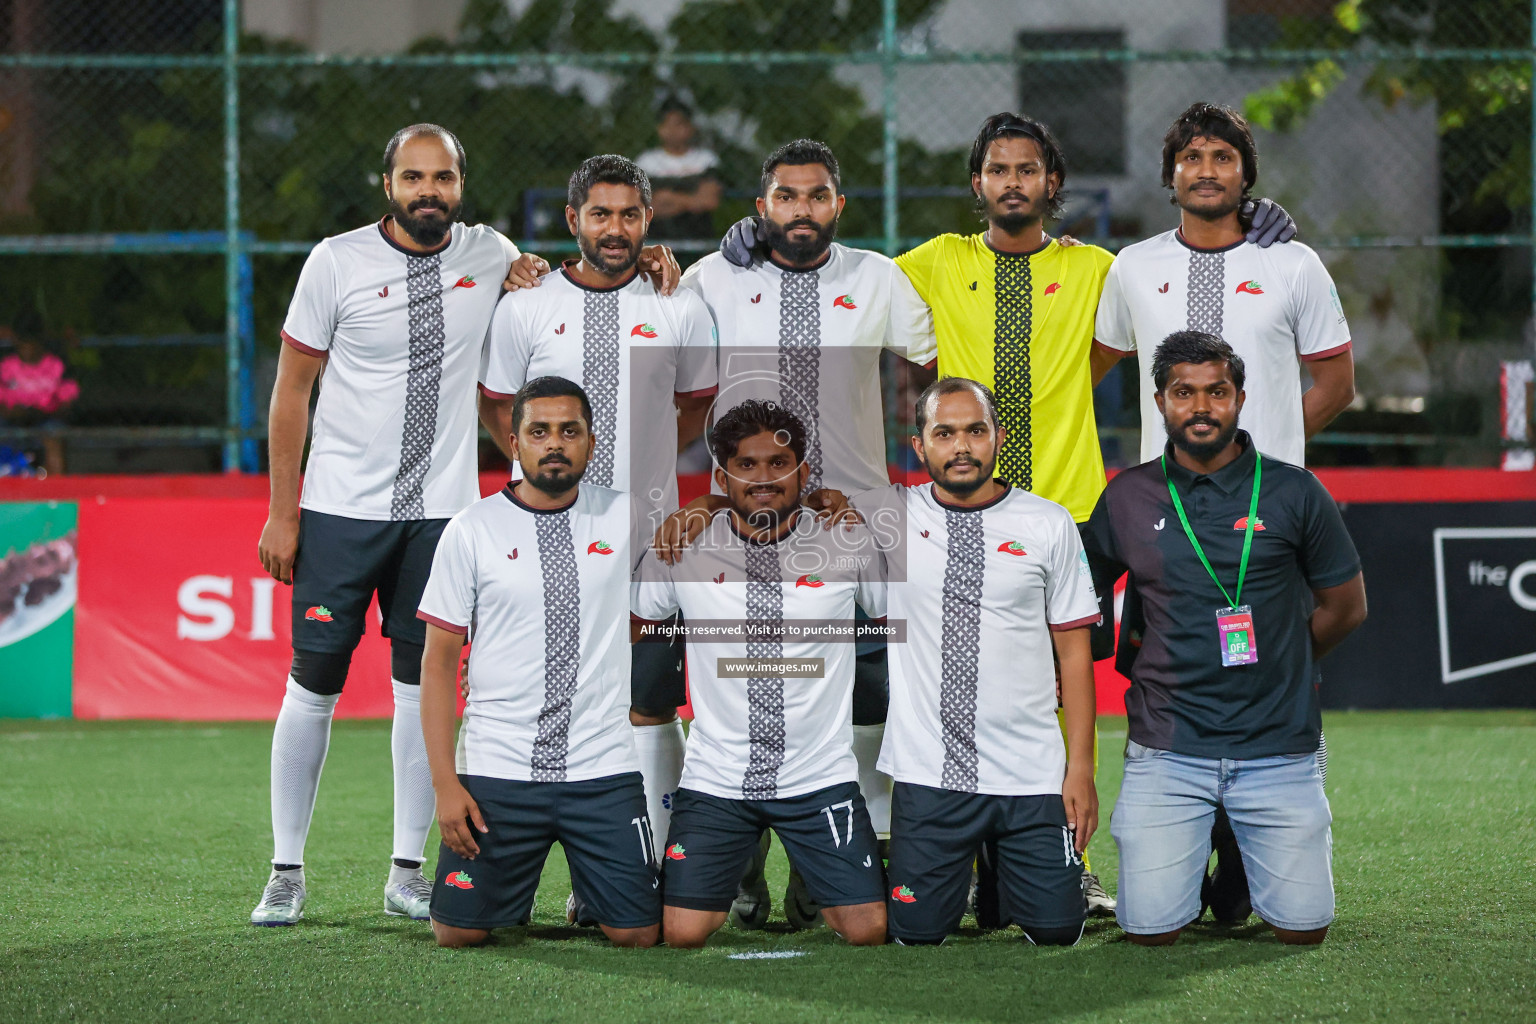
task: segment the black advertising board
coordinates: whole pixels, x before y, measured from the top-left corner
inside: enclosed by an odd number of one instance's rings
[[[1326,708],[1536,707],[1536,502],[1490,501],[1454,503],[1354,503],[1340,506],[1361,557],[1369,604],[1369,619],[1322,663],[1322,704]]]

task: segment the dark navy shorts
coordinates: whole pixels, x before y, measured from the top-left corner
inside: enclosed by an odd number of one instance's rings
[[[641,776],[634,772],[579,782],[527,782],[472,776],[459,777],[478,805],[490,832],[475,837],[481,851],[474,860],[465,859],[442,843],[431,902],[431,919],[446,925],[474,930],[527,925],[544,864],[553,842],[562,844],[575,891],[579,891],[599,923],[614,928],[641,928],[660,923],[661,907],[651,834]]]
[[[664,717],[687,702],[684,662],[685,642],[675,635],[670,641],[648,640],[632,645],[632,665],[631,706],[658,717]],[[681,615],[665,621],[681,624]]]
[[[738,891],[738,886],[765,829],[774,829],[814,901],[832,907],[879,902],[883,897],[882,864],[864,801],[855,782],[846,782],[798,797],[758,800],[726,799],[682,788],[675,795],[668,842],[663,859],[665,904],[681,908],[717,912],[728,911]]]
[[[365,630],[365,618],[375,591],[378,595],[385,637],[419,645],[425,644],[425,623],[416,617],[440,536],[449,520],[375,521],[353,519],[304,509],[300,514],[298,547],[293,569],[292,608],[292,636],[294,649],[324,653],[348,653],[355,649]]]
[[[1001,922],[1042,929],[1081,927],[1087,909],[1081,886],[1082,862],[1073,845],[1060,795],[1012,796],[972,794],[898,782],[894,784],[889,862],[888,921],[892,937],[914,942],[936,942],[956,929],[965,911],[973,864],[983,843],[995,841]]]

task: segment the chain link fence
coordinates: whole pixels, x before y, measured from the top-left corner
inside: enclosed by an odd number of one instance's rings
[[[1067,153],[1072,200],[1060,229],[1113,249],[1172,227],[1177,216],[1159,182],[1161,134],[1197,98],[1240,106],[1259,128],[1260,192],[1285,204],[1335,276],[1354,334],[1360,397],[1308,455],[1314,463],[1494,465],[1501,456],[1500,363],[1531,359],[1533,9],[1527,0],[1230,0],[1000,4],[983,0],[792,0],[768,6],[727,0],[459,0],[455,3],[262,0],[179,0],[102,5],[79,0],[0,0],[0,358],[61,355],[80,396],[56,410],[1,409],[0,447],[65,447],[70,471],[257,469],[279,326],[305,253],[318,239],[378,219],[384,208],[378,167],[384,142],[401,125],[425,119],[452,127],[468,150],[466,218],[495,224],[527,249],[554,258],[573,250],[561,213],[566,177],[590,153],[637,153],[657,147],[657,110],[668,97],[686,102],[724,196],[672,244],[686,259],[713,248],[721,230],[752,208],[762,154],[790,137],[820,137],[838,152],[849,202],[839,230],[846,242],[896,253],[940,232],[978,230],[964,158],[980,120],[1001,109],[1028,112],[1053,126]],[[1132,379],[1102,387],[1098,411],[1108,444],[1135,433]]]

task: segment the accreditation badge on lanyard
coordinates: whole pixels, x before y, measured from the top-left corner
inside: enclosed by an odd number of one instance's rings
[[[1166,453],[1162,458],[1162,469],[1172,502],[1184,531],[1197,555],[1211,578],[1228,602],[1228,606],[1216,610],[1217,632],[1220,659],[1223,667],[1234,667],[1258,663],[1258,651],[1251,607],[1240,603],[1241,593],[1247,570],[1255,525],[1258,521],[1257,508],[1260,489],[1262,457],[1255,451],[1254,480],[1235,593],[1229,594],[1220,581],[1205,554],[1188,520],[1176,488],[1167,472]]]

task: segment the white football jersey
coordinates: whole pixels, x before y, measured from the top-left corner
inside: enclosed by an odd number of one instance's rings
[[[900,782],[963,792],[1012,796],[1060,793],[1066,766],[1064,743],[1055,712],[1057,707],[1052,632],[1092,625],[1101,618],[1078,528],[1065,507],[1011,486],[998,499],[981,506],[951,506],[938,500],[930,483],[917,487],[888,487],[855,497],[861,512],[898,522],[880,511],[904,508],[904,581],[890,583],[888,605],[891,622],[905,622],[906,642],[890,644],[890,708],[878,768]]]
[[[560,510],[533,509],[519,502],[510,486],[469,506],[448,523],[438,545],[417,617],[469,638],[468,696],[457,748],[457,770],[463,774],[526,781],[579,781],[639,770],[628,715],[630,693],[628,495],[583,483],[573,503]]]
[[[677,422],[674,394],[712,394],[716,380],[713,321],[699,297],[681,289],[665,297],[642,274],[615,288],[599,289],[576,282],[564,268],[545,277],[540,287],[507,293],[493,315],[480,373],[480,387],[498,398],[512,396],[530,380],[552,374],[581,384],[593,408],[594,451],[583,482],[631,492],[638,537],[650,538],[664,517],[678,507],[676,472]],[[520,467],[514,466],[514,479],[521,477]]]
[[[686,271],[682,283],[705,299],[718,327],[720,370],[716,417],[748,398],[772,400],[806,420],[810,473],[807,490],[828,487],[851,493],[889,483],[879,371],[879,353],[884,348],[921,365],[937,358],[932,314],[902,271],[885,255],[832,243],[825,263],[809,271],[787,270],[768,260],[740,269],[716,253],[705,257]]]
[[[867,529],[825,531],[812,515],[800,514],[790,532],[777,543],[750,543],[737,534],[730,514],[722,512],[673,567],[665,565],[648,549],[637,570],[631,609],[642,619],[661,620],[681,611],[691,631],[686,647],[690,699],[695,716],[688,735],[681,786],[726,799],[771,799],[797,796],[858,778],[851,727],[855,648],[851,635],[856,605],[872,618],[885,616],[884,562]],[[744,678],[722,677],[727,662],[778,659],[821,659],[824,669],[819,679],[761,675]],[[712,641],[696,632],[714,623],[745,623],[767,631],[765,637]],[[845,630],[839,639],[811,636],[797,641],[789,638],[805,628]]]
[[[477,418],[474,382],[486,331],[509,266],[519,256],[515,245],[487,225],[453,224],[447,244],[429,255],[410,252],[389,238],[382,222],[320,241],[304,263],[282,331],[283,340],[304,353],[325,357],[300,507],[361,520],[413,520],[451,517],[478,498],[476,444]]]
[[[1262,248],[1245,242],[1214,250],[1195,249],[1175,229],[1121,250],[1111,266],[1097,312],[1095,338],[1101,345],[1120,351],[1140,353],[1141,462],[1150,461],[1162,453],[1168,437],[1155,403],[1151,367],[1157,345],[1171,333],[1191,328],[1220,336],[1244,360],[1246,400],[1239,420],[1262,452],[1298,466],[1304,463],[1305,441],[1299,361],[1337,356],[1351,348],[1349,328],[1332,278],[1314,251],[1297,241]]]

